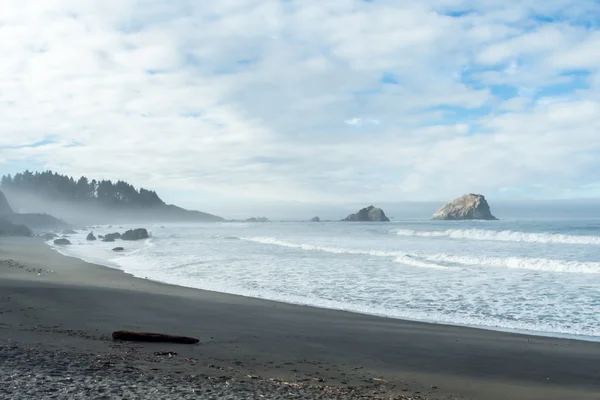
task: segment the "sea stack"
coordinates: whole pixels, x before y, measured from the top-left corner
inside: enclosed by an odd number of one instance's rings
[[[245,222],[255,223],[258,222],[264,223],[267,222],[271,222],[265,217],[253,217],[245,220]]]
[[[147,230],[143,228],[139,228],[137,229],[129,230],[124,233],[121,237],[122,240],[128,240],[130,241],[148,239],[149,235]]]
[[[496,220],[498,219],[491,214],[490,208],[484,196],[479,194],[467,194],[451,201],[438,210],[432,217],[433,220]]]
[[[361,222],[390,222],[389,218],[387,217],[382,209],[375,207],[372,204],[371,206],[364,208],[360,210],[355,214],[351,214],[342,221]]]

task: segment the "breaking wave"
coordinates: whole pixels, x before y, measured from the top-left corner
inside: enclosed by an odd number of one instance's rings
[[[310,251],[318,251],[336,254],[364,255],[380,257],[394,257],[396,262],[414,267],[434,269],[455,270],[462,270],[466,267],[480,267],[484,266],[498,268],[506,268],[553,272],[568,273],[600,274],[600,262],[587,262],[527,257],[479,257],[442,254],[410,254],[405,252],[355,249],[292,243],[269,237],[242,237],[241,240]]]
[[[465,266],[487,266],[501,268],[522,269],[553,272],[570,273],[600,274],[600,262],[587,262],[551,259],[524,257],[483,257],[463,256],[440,254],[422,256],[422,259],[433,262],[439,262]]]
[[[461,229],[433,230],[425,231],[405,229],[401,229],[393,232],[399,236],[403,236],[420,237],[461,239],[491,241],[519,242],[536,243],[569,244],[600,245],[600,237],[596,236],[584,236],[546,233],[530,233],[506,230],[502,231],[497,231],[478,229]]]

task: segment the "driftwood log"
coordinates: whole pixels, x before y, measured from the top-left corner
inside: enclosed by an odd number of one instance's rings
[[[199,339],[194,338],[190,337],[180,336],[176,336],[159,333],[138,332],[130,331],[114,331],[112,335],[113,340],[133,341],[144,342],[165,342],[185,344],[195,344],[199,342]]]

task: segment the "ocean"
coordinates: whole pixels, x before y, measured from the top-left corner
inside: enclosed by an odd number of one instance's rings
[[[135,276],[183,286],[292,303],[397,318],[545,335],[600,340],[600,219],[517,219],[488,222],[409,220],[388,223],[302,222],[175,224],[144,226],[151,232],[151,238],[143,241],[106,243],[85,241],[88,230],[69,236],[73,246],[56,247],[61,253],[122,270]],[[135,226],[123,225],[114,227],[100,226],[93,229],[95,235],[126,230]],[[126,247],[123,253],[115,253],[111,249],[117,246]]]

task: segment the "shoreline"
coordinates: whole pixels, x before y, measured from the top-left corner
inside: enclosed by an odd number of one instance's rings
[[[62,256],[76,259],[89,264],[118,271],[134,278],[153,282],[160,284],[189,289],[234,296],[239,296],[243,298],[262,300],[304,307],[308,307],[326,310],[342,312],[367,316],[411,322],[444,326],[459,327],[505,333],[510,333],[535,337],[540,337],[600,343],[600,336],[594,336],[565,333],[541,331],[513,328],[508,328],[485,325],[474,325],[449,322],[388,315],[381,313],[372,313],[340,308],[276,299],[264,297],[254,296],[247,294],[215,290],[166,282],[162,281],[134,275],[122,269],[116,262],[114,266],[102,263],[98,260],[88,260],[82,257],[65,254],[60,251],[60,247],[52,245],[47,242],[42,242],[47,246]]]
[[[36,349],[40,352],[57,351],[73,354],[119,355],[123,357],[121,364],[134,365],[146,374],[172,375],[176,370],[187,376],[228,376],[228,386],[235,382],[251,388],[271,380],[290,382],[309,391],[319,387],[336,388],[344,393],[341,398],[357,398],[368,393],[367,397],[395,398],[464,399],[595,399],[600,391],[600,345],[596,342],[509,333],[473,328],[402,320],[291,304],[189,288],[136,278],[122,270],[88,263],[61,254],[40,240],[1,238],[0,244],[0,344],[6,348],[17,346]],[[122,345],[107,339],[117,329],[145,330],[200,337],[200,346],[145,344]],[[167,360],[154,355],[156,350],[177,351],[177,355]],[[37,276],[39,268],[55,272]],[[1,260],[14,260],[13,266]],[[191,365],[184,360],[198,360]]]

